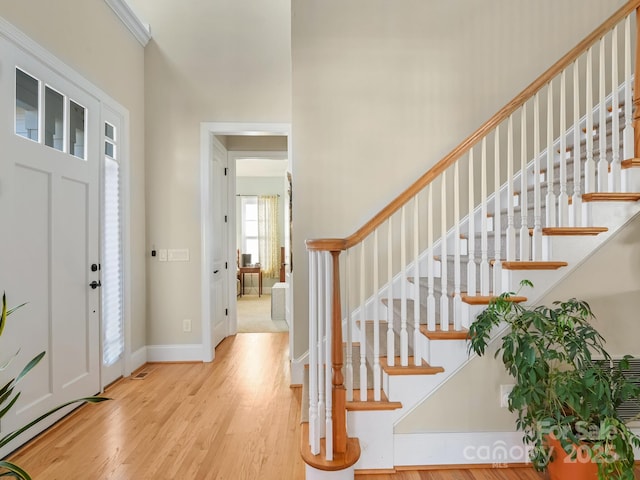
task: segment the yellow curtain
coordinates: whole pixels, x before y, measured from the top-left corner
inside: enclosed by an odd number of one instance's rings
[[[280,246],[278,222],[278,198],[276,195],[258,196],[258,232],[259,254],[263,275],[269,278],[278,278],[280,266]]]

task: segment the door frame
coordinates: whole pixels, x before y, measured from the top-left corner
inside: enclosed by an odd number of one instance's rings
[[[210,255],[211,229],[212,228],[209,204],[211,193],[209,164],[212,152],[211,136],[224,135],[256,136],[265,135],[278,135],[287,137],[288,145],[291,145],[291,124],[275,123],[235,123],[201,122],[200,127],[200,181],[201,233],[201,288],[202,356],[203,362],[212,362],[215,357],[215,351],[212,347],[211,334],[210,288],[212,265],[212,260]],[[236,277],[236,273],[233,267],[235,263],[235,241],[228,241],[228,260],[229,266],[226,277],[228,298],[226,303],[230,306],[235,305],[235,295],[236,289],[233,283]],[[227,176],[228,188],[228,195],[229,221],[227,225],[229,232],[235,236],[235,165],[232,165]],[[237,327],[237,319],[233,308],[230,312],[230,334],[235,334]],[[293,321],[290,327],[290,347],[293,339]],[[289,152],[289,157],[291,165],[291,156]]]

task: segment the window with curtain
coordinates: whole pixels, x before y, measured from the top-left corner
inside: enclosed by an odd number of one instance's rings
[[[258,229],[258,196],[243,196],[241,202],[241,252],[245,254],[251,254],[251,263],[260,263],[259,254]]]
[[[280,247],[278,217],[278,195],[258,196],[258,234],[259,256],[263,275],[269,278],[278,278],[280,267]]]

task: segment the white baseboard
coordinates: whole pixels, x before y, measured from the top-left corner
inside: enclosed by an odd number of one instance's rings
[[[302,385],[304,377],[304,372],[305,364],[308,364],[308,351],[300,357],[296,359],[291,360],[290,365],[290,381],[292,385]]]
[[[136,370],[142,366],[147,362],[147,347],[143,346],[131,354],[130,359],[130,366],[129,371],[132,372]]]
[[[203,360],[202,348],[202,344],[187,344],[183,345],[151,345],[146,347],[147,353],[147,362],[199,362]]]
[[[529,462],[528,451],[522,441],[523,435],[519,432],[463,432],[459,433],[430,433],[394,434],[394,466],[454,465],[475,464],[499,465]]]

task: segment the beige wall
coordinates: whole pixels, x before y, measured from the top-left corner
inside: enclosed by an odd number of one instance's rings
[[[132,266],[131,288],[132,324],[132,349],[136,350],[146,344],[145,263],[145,246],[144,113],[144,50],[103,0],[24,0],[0,2],[0,15],[10,22],[128,109],[130,116],[130,154]]]
[[[640,357],[640,325],[638,321],[640,308],[640,216],[637,216],[583,264],[578,267],[559,285],[538,303],[547,305],[556,300],[563,300],[573,297],[585,300],[590,304],[596,317],[594,325],[606,339],[608,351],[614,356],[628,354]],[[475,358],[431,397],[419,405],[397,425],[396,431],[400,433],[432,432],[515,431],[514,415],[498,405],[500,384],[512,384],[513,380],[505,371],[500,361],[493,358],[493,351],[481,358]]]
[[[410,184],[619,7],[624,0],[496,0],[408,1],[370,0],[299,0],[292,2],[293,118],[292,154],[294,161],[293,179],[295,294],[296,336],[294,350],[296,356],[306,351],[307,265],[303,239],[322,237],[343,237],[351,234]]]
[[[174,0],[131,0],[133,7],[151,26],[153,38],[146,48],[145,63],[146,84],[147,220],[147,252],[153,244],[158,248],[189,248],[191,262],[158,262],[147,259],[148,344],[152,345],[167,344],[201,344],[200,248],[200,122],[244,122],[287,123],[291,122],[290,51],[290,2],[286,0],[220,0],[204,2],[178,2]],[[184,318],[193,319],[193,332],[182,333],[181,322]]]

